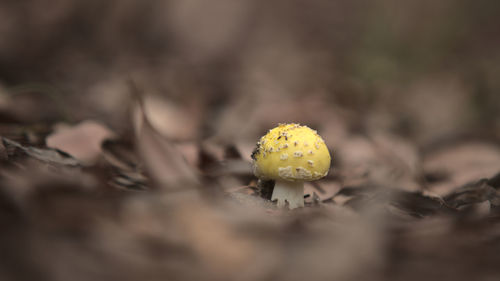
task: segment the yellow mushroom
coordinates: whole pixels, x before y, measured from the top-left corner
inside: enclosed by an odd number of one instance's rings
[[[257,146],[252,155],[254,174],[261,179],[272,180],[276,181],[271,200],[277,200],[278,207],[285,207],[287,202],[290,209],[304,206],[304,182],[316,180],[326,176],[329,170],[331,159],[329,151],[321,137],[313,130],[308,127],[293,123],[291,124],[281,124],[277,127],[272,129],[257,142]],[[314,144],[315,147],[314,152],[310,148],[309,144]]]

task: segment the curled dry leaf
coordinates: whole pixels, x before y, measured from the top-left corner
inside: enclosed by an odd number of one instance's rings
[[[141,105],[136,105],[136,127],[137,147],[139,154],[143,161],[152,179],[158,183],[162,187],[169,189],[176,189],[189,188],[198,184],[197,174],[193,167],[189,165],[181,153],[174,144],[167,139],[161,136],[151,125],[147,117],[143,113]]]
[[[320,201],[324,201],[332,198],[341,188],[341,187],[340,183],[329,180],[321,180],[323,181],[310,182],[306,183],[304,187],[304,193],[312,195],[315,194],[317,195]]]
[[[394,136],[378,134],[373,134],[372,137],[353,136],[343,140],[336,149],[340,168],[340,175],[345,185],[349,185],[376,184],[391,187],[395,187],[409,191],[417,191],[421,188],[417,180],[419,173],[420,158],[417,155],[416,149],[407,142]]]
[[[28,156],[38,160],[46,163],[55,165],[72,166],[80,166],[81,164],[78,160],[74,158],[70,155],[66,153],[56,149],[41,149],[33,147],[26,147],[14,141],[10,140],[6,138],[2,138],[3,144],[8,151],[14,149],[14,154],[16,149]]]
[[[431,178],[433,180],[428,183],[429,189],[435,193],[443,196],[451,193],[455,189],[468,183],[477,181],[478,179],[492,177],[500,171],[500,148],[491,144],[480,142],[469,142],[467,143],[461,143],[444,147],[435,151],[430,152],[424,157],[423,168],[426,174],[431,175],[438,175]]]
[[[176,148],[180,151],[184,158],[186,159],[187,163],[193,167],[199,167],[200,149],[198,145],[192,142],[181,142],[175,144]]]
[[[466,205],[476,204],[482,202],[495,199],[497,196],[497,192],[494,188],[489,185],[487,179],[482,180],[468,184],[462,187],[457,189],[450,194],[444,197],[444,200],[451,206],[457,208]]]
[[[186,105],[177,104],[159,95],[143,95],[143,110],[149,121],[151,126],[154,130],[162,135],[171,139],[190,140],[195,139],[199,134],[200,119],[199,117],[201,108],[199,103],[193,102]]]
[[[112,166],[122,170],[130,171],[134,171],[139,169],[139,159],[134,150],[133,145],[131,141],[125,141],[121,139],[107,139],[102,143],[101,147],[103,154],[105,160]]]
[[[115,137],[115,135],[111,130],[100,123],[92,120],[86,120],[72,127],[64,125],[58,126],[54,132],[46,138],[46,143],[48,147],[55,148],[68,153],[74,157],[85,163],[94,163],[102,153],[101,145],[104,140]]]

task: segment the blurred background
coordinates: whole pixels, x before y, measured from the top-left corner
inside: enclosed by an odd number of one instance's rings
[[[142,0],[75,0],[29,1],[4,0],[0,2],[0,135],[5,139],[0,149],[0,223],[7,231],[0,235],[0,252],[5,253],[0,270],[0,280],[120,280],[278,280],[363,280],[467,280],[495,280],[498,274],[500,178],[500,122],[500,1],[320,0]],[[281,212],[261,197],[250,167],[250,154],[259,137],[279,123],[299,122],[319,131],[334,156],[330,175],[321,183],[306,186],[306,209],[293,213]],[[172,194],[169,186],[203,186],[201,196]],[[59,171],[85,162],[83,170]],[[68,153],[54,156],[47,146]]]
[[[499,54],[498,17],[500,6],[493,1],[482,0],[472,2],[463,0],[425,1],[320,1],[244,1],[216,0],[209,3],[199,0],[177,1],[3,1],[0,5],[0,81],[5,92],[19,103],[27,103],[27,94],[32,100],[53,99],[36,118],[46,120],[95,118],[120,128],[126,109],[124,102],[128,100],[127,81],[134,79],[148,92],[162,95],[173,106],[184,112],[197,111],[196,132],[185,136],[191,138],[209,137],[229,130],[238,136],[255,138],[263,129],[280,122],[291,121],[304,122],[320,129],[330,124],[321,121],[336,116],[349,120],[349,126],[389,130],[426,144],[436,138],[468,132],[494,134],[499,131]],[[21,109],[20,115],[30,115],[33,111]]]

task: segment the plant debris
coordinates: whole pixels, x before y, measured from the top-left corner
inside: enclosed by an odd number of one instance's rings
[[[47,1],[0,1],[0,280],[218,280],[373,280],[440,281],[499,280],[500,273],[500,101],[498,27],[500,7],[495,1],[290,1],[216,0],[122,1],[70,0],[47,6]],[[333,160],[327,177],[304,185],[304,207],[291,210],[279,209],[271,199],[275,182],[256,178],[251,168],[258,138],[280,123],[299,123],[315,129],[322,137]]]

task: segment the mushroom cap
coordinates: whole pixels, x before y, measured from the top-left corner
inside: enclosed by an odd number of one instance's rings
[[[256,176],[263,179],[275,180],[298,181],[310,181],[319,179],[327,175],[330,167],[331,158],[327,146],[321,137],[313,130],[308,127],[293,123],[291,124],[281,124],[277,127],[272,129],[257,142],[257,146],[252,154],[253,164],[253,171]]]

